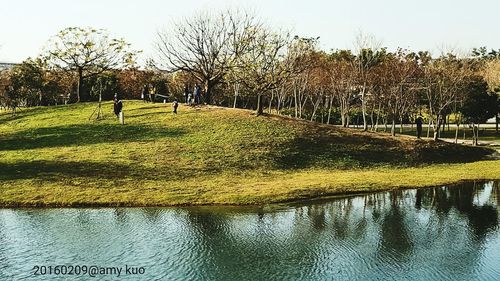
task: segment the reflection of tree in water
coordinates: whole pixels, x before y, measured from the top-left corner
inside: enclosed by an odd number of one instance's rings
[[[226,235],[227,225],[227,219],[224,215],[224,213],[216,213],[208,211],[201,210],[199,211],[192,211],[188,213],[187,217],[189,222],[194,228],[200,234],[207,238],[213,237],[215,234],[220,235]]]
[[[8,241],[6,237],[6,233],[4,233],[4,229],[6,229],[6,226],[4,225],[2,212],[4,212],[4,210],[0,210],[0,278],[2,279],[9,280],[6,278],[13,278],[13,276],[8,276],[6,272],[9,267],[12,267],[7,257],[7,252],[11,250],[11,245],[10,241]],[[5,272],[5,275],[2,274],[2,272]]]
[[[349,239],[353,241],[361,241],[366,239],[367,234],[368,222],[366,208],[367,201],[365,196],[362,201],[355,198],[349,198],[344,201],[343,205],[340,206],[340,210],[337,215],[333,222],[333,227],[335,228],[336,238],[339,239]],[[355,206],[355,202],[361,204],[362,202],[362,206]]]
[[[287,272],[289,279],[312,276],[328,267],[344,269],[348,266],[362,268],[367,260],[384,265],[385,270],[398,270],[391,266],[396,264],[414,272],[414,266],[440,267],[443,272],[451,273],[458,272],[472,277],[479,262],[487,235],[498,227],[498,210],[492,205],[499,201],[498,183],[493,189],[490,205],[476,206],[473,200],[484,187],[479,185],[464,184],[448,188],[435,188],[372,194],[361,197],[341,198],[328,203],[301,206],[285,212],[263,212],[259,210],[244,215],[209,211],[196,211],[187,213],[188,227],[199,245],[198,250],[203,252],[203,262],[198,269],[205,273],[204,277],[219,279],[236,279],[253,274],[265,276]],[[233,223],[242,221],[249,227],[243,230]],[[468,223],[470,232],[460,222],[465,219]],[[273,276],[278,279],[285,276]],[[350,259],[346,264],[343,259]]]
[[[475,197],[479,192],[484,190],[484,183],[472,183],[463,183],[447,188],[443,188],[439,187],[430,189],[420,190],[416,192],[421,194],[424,205],[434,209],[439,213],[448,214],[453,207],[455,209],[467,217],[470,226],[474,233],[476,238],[480,240],[483,239],[486,234],[498,226],[498,214],[497,207],[490,205],[478,206],[473,204]],[[492,194],[498,193],[498,184],[495,185]]]
[[[163,211],[159,208],[142,208],[141,211],[145,218],[153,225],[159,222]]]
[[[332,213],[334,218],[341,219],[347,229],[350,229],[348,217],[350,200],[342,200],[345,212],[338,212],[340,206],[333,204],[326,204],[305,206],[299,207],[288,213],[275,212],[263,213],[259,211],[244,217],[250,227],[244,232],[231,224],[239,217],[231,214],[204,212],[190,212],[188,219],[191,231],[196,235],[197,243],[203,245],[202,249],[205,261],[202,266],[205,270],[201,271],[216,273],[216,276],[202,276],[208,278],[235,280],[252,276],[256,279],[267,277],[274,274],[274,279],[281,279],[292,276],[299,280],[301,275],[313,271],[315,267],[321,264],[323,245],[338,227],[328,220]],[[336,216],[337,212],[345,215]],[[343,235],[348,238],[348,232]]]
[[[189,234],[193,240],[194,238],[195,248],[189,250],[191,251],[196,250],[199,257],[196,262],[190,262],[190,266],[195,266],[194,270],[196,275],[194,279],[207,279],[211,280],[218,279],[216,275],[228,270],[232,262],[237,261],[236,257],[243,253],[230,248],[233,244],[233,240],[228,231],[229,218],[223,213],[214,212],[202,210],[193,210],[187,213],[187,223]]]
[[[500,181],[497,181],[492,183],[492,190],[490,200],[488,203],[495,206],[497,209],[497,211],[500,206]],[[500,213],[496,212],[499,214],[500,216]]]
[[[326,225],[325,208],[323,208],[319,205],[312,205],[311,207],[307,209],[308,211],[308,215],[311,219],[312,225],[315,230],[319,231],[324,229]]]
[[[128,220],[128,216],[129,212],[127,209],[123,208],[115,208],[113,211],[113,216],[117,223],[122,224],[122,225],[127,224]]]
[[[394,191],[389,194],[390,204],[388,210],[386,210],[381,223],[381,233],[379,248],[379,254],[384,258],[393,258],[399,261],[400,260],[406,258],[412,253],[413,243],[410,236],[408,227],[406,224],[406,215],[404,210],[399,206],[405,202],[400,202],[404,195],[402,191]]]

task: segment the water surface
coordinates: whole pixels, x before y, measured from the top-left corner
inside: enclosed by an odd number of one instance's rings
[[[276,206],[240,208],[203,207],[197,208],[127,208],[77,209],[0,209],[0,280],[500,280],[500,236],[499,223],[500,183],[489,182],[463,184],[456,186],[380,193],[311,203]],[[144,268],[145,272],[141,277],[123,274],[119,277],[109,275],[92,278],[88,276],[33,275],[34,265],[93,265],[111,267],[135,266]]]

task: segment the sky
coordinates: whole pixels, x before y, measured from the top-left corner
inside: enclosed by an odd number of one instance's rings
[[[366,0],[244,0],[143,0],[139,1],[127,0],[0,0],[0,62],[20,62],[29,57],[37,57],[51,36],[55,35],[58,31],[70,26],[92,27],[106,29],[113,37],[123,38],[130,43],[134,49],[143,50],[142,60],[155,56],[154,43],[157,31],[166,28],[174,22],[204,10],[219,10],[229,8],[238,8],[252,11],[272,27],[291,30],[291,34],[303,37],[320,37],[320,47],[325,50],[347,48],[352,48],[355,37],[359,32],[374,35],[383,45],[391,50],[400,47],[416,50],[428,50],[436,54],[441,50],[457,49],[463,52],[475,47],[485,46],[495,49],[500,49],[500,34],[498,14],[500,10],[500,1],[496,0]]]

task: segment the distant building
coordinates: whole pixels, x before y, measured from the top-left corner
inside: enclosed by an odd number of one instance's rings
[[[15,63],[10,63],[4,62],[0,62],[0,71],[8,70],[12,68],[17,65],[19,64]]]

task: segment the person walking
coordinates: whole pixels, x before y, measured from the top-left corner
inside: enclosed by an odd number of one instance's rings
[[[416,119],[417,138],[420,139],[422,134],[422,130],[423,118],[419,115]]]
[[[175,114],[177,114],[177,109],[179,104],[178,103],[177,99],[174,99],[173,104],[172,102],[173,112]]]

